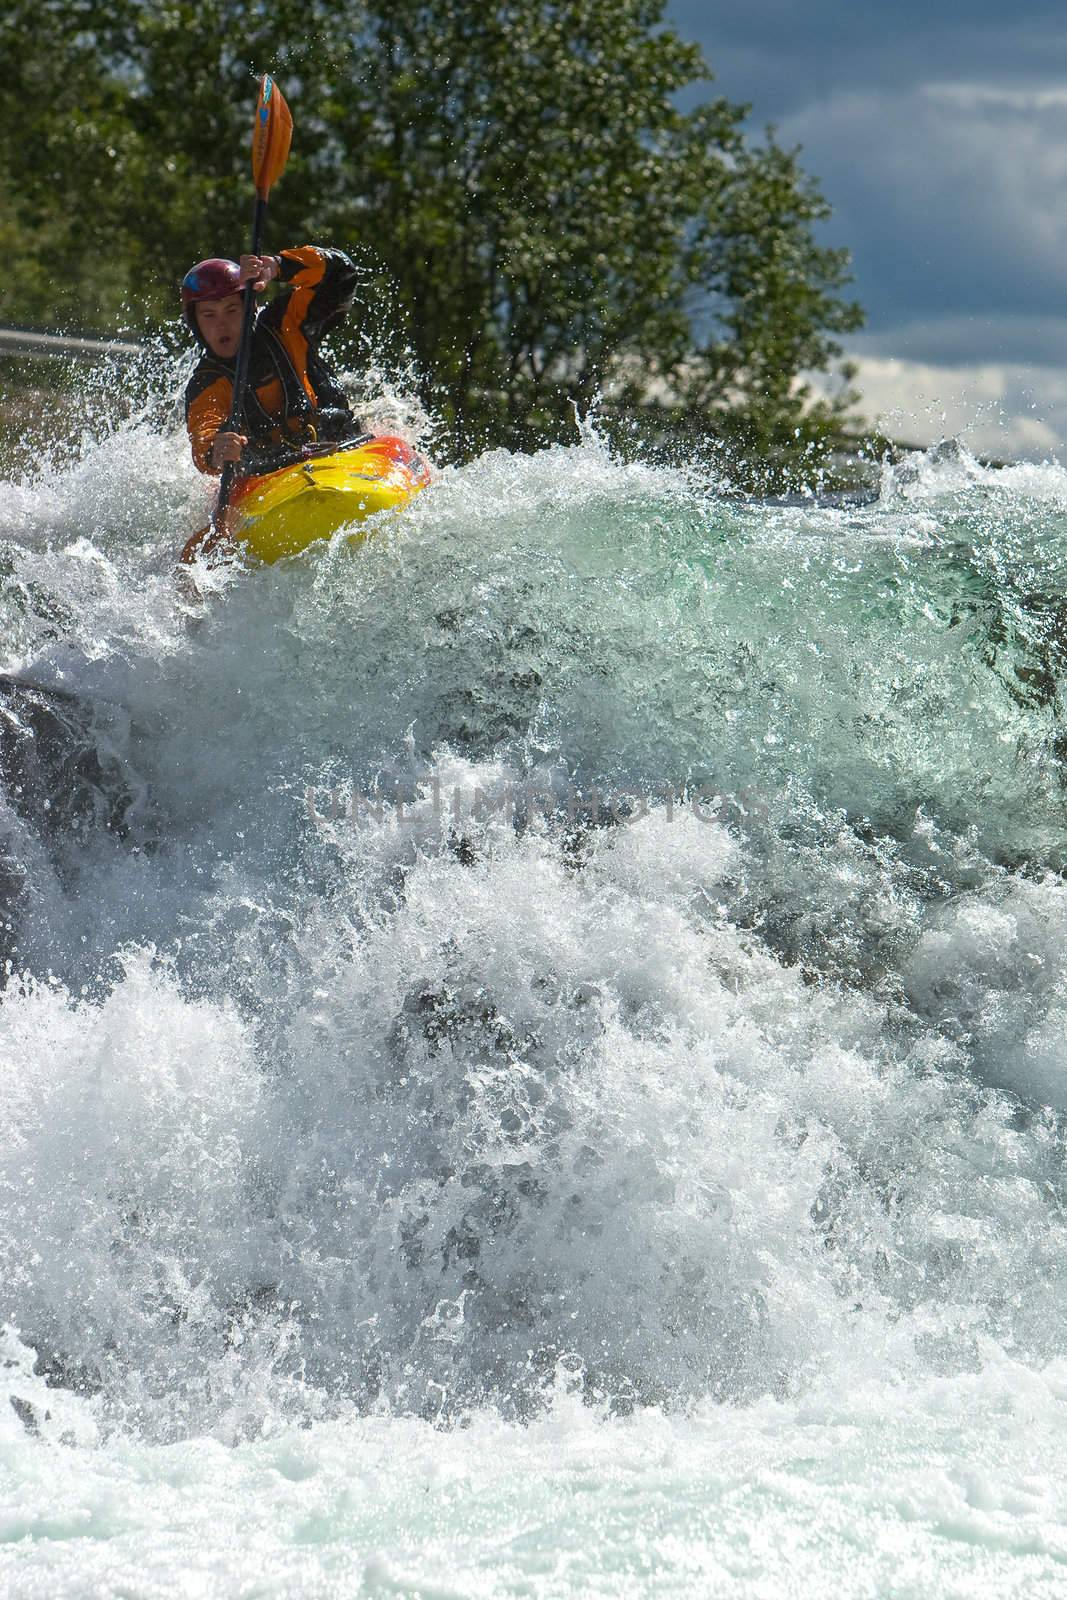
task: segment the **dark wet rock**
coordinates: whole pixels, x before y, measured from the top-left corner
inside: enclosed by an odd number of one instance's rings
[[[136,790],[117,755],[107,752],[125,718],[119,707],[88,704],[67,691],[28,683],[12,676],[0,675],[0,776],[9,805],[40,835],[55,839],[87,829],[102,829],[122,835],[136,803]]]
[[[0,984],[3,980],[3,972],[6,965],[12,958],[16,948],[18,927],[28,902],[27,872],[10,848],[6,847],[3,838],[0,833]]]
[[[117,752],[129,739],[128,717],[121,707],[87,702],[69,692],[0,673],[0,975],[17,950],[19,923],[24,916],[33,880],[29,857],[42,850],[61,885],[68,886],[77,879],[82,854],[90,837],[104,835],[127,838],[144,790]]]
[[[33,1437],[40,1437],[41,1428],[37,1408],[27,1401],[12,1394],[9,1399],[12,1408],[28,1433]],[[45,1421],[50,1420],[50,1414],[45,1413]]]

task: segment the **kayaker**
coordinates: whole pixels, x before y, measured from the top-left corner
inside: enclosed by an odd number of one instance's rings
[[[295,458],[307,442],[344,440],[360,432],[349,402],[319,353],[320,342],[350,309],[361,274],[343,251],[304,246],[273,256],[243,255],[239,262],[214,257],[199,263],[184,276],[181,287],[183,317],[204,350],[186,388],[185,411],[194,460],[201,472],[218,475],[228,460],[273,467]],[[223,431],[230,410],[246,283],[258,293],[277,279],[283,291],[257,315],[252,336],[248,390],[241,433]]]

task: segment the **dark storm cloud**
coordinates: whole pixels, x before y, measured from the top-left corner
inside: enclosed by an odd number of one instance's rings
[[[969,78],[1002,82],[1046,81],[1067,71],[1067,10],[1061,0],[1027,0],[1012,6],[1001,0],[974,0],[940,5],[935,0],[901,0],[897,3],[827,0],[668,0],[666,18],[682,36],[701,44],[722,93],[751,103],[758,121],[779,120],[842,89],[900,89],[937,78]]]
[[[803,166],[816,177],[835,211],[828,237],[853,251],[856,294],[868,312],[867,350],[917,361],[948,364],[1058,362],[1067,347],[1067,4],[1030,0],[1012,7],[986,0],[936,5],[909,0],[877,6],[829,0],[750,0],[744,5],[718,0],[669,0],[667,17],[680,33],[700,43],[717,77],[712,91],[752,103],[752,132],[773,121],[784,143],[803,145]]]
[[[805,166],[817,175],[835,210],[830,235],[853,250],[857,287],[868,306],[872,331],[942,317],[977,319],[975,333],[987,346],[973,351],[974,359],[1026,359],[1027,351],[989,345],[1011,337],[1011,322],[1063,314],[1067,244],[1067,92],[994,91],[961,86],[926,86],[895,93],[860,94],[845,91],[784,121],[782,138],[803,145]],[[1004,325],[998,334],[980,324],[991,317]],[[932,347],[917,353],[934,360]]]

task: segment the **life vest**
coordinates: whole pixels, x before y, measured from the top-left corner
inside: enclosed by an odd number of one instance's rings
[[[255,456],[322,439],[330,442],[350,437],[357,427],[348,402],[318,351],[319,342],[349,308],[359,274],[345,253],[309,246],[283,252],[281,259],[289,292],[259,313],[253,328],[249,379],[239,427],[250,441],[244,460],[247,471]],[[186,417],[196,465],[209,473],[212,439],[229,418],[236,364],[216,358],[206,347],[186,389]]]
[[[312,418],[315,410],[288,351],[279,335],[268,324],[256,330],[257,355],[266,355],[274,372],[274,380],[248,384],[242,415],[242,432],[246,433],[252,448],[281,444],[289,439],[305,439],[311,436]],[[281,386],[281,410],[268,410],[260,391],[272,388],[275,381]]]

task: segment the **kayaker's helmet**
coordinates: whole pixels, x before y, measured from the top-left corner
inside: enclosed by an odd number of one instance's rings
[[[223,258],[208,258],[198,263],[187,272],[181,283],[182,315],[196,337],[201,338],[194,309],[197,302],[224,299],[241,290],[239,263]]]

